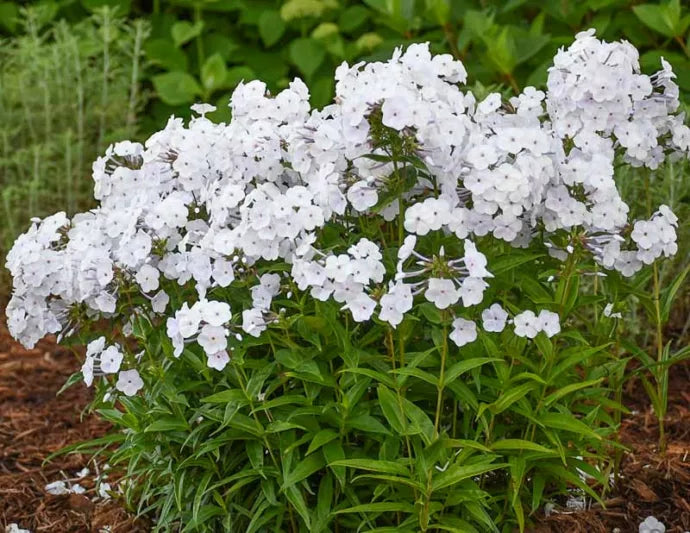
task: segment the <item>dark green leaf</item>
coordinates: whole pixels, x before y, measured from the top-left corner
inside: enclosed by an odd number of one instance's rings
[[[316,40],[311,38],[301,38],[293,41],[290,46],[289,51],[291,60],[304,75],[306,78],[310,78],[323,62],[325,58],[326,51],[322,44]]]
[[[259,34],[266,47],[270,47],[279,41],[285,31],[285,23],[277,10],[264,10],[260,15],[258,23]]]
[[[201,94],[201,89],[196,80],[189,73],[178,71],[175,71],[157,75],[152,77],[152,81],[155,89],[161,100],[170,105],[179,105],[192,103],[197,95]]]
[[[203,86],[207,89],[212,91],[221,87],[225,84],[226,80],[227,71],[224,59],[222,58],[220,54],[216,53],[207,59],[201,69],[201,79]]]

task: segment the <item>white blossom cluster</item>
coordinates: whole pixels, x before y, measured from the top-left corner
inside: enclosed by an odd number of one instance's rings
[[[311,295],[318,300],[324,301],[332,297],[336,302],[344,303],[344,309],[350,310],[355,321],[360,322],[370,319],[377,302],[368,295],[366,289],[373,283],[382,283],[386,269],[381,261],[382,255],[377,244],[367,239],[361,239],[347,250],[347,254],[330,254],[326,255],[311,247],[307,250],[305,255],[297,255],[293,261],[292,277],[300,290],[311,289]],[[317,254],[322,257],[316,259]]]
[[[579,34],[572,46],[556,55],[545,92],[529,87],[506,103],[497,92],[480,101],[460,86],[467,79],[464,66],[449,55],[432,56],[426,43],[396,50],[389,62],[344,64],[337,69],[335,103],[310,112],[308,88],[298,79],[273,98],[259,80],[240,84],[231,97],[232,122],[216,124],[204,117],[214,106],[199,104],[188,126],[175,117],[144,143],[120,142],[93,164],[94,192],[99,207],[68,219],[63,212],[34,223],[9,252],[6,264],[14,278],[14,293],[7,309],[10,332],[28,347],[48,333],[70,334],[81,316],[129,321],[119,310],[133,295],[146,297],[144,312],[168,317],[167,331],[178,356],[191,341],[204,348],[210,368],[222,369],[229,360],[228,340],[244,333],[257,337],[280,315],[271,309],[274,297],[308,290],[315,299],[337,301],[357,322],[374,318],[398,326],[418,295],[446,313],[481,304],[492,273],[485,256],[475,246],[487,234],[520,247],[538,237],[556,256],[568,253],[550,244],[554,233],[576,232],[601,266],[631,275],[643,265],[676,252],[676,217],[664,205],[648,220],[631,223],[613,178],[616,157],[654,170],[667,155],[686,156],[690,147],[690,131],[677,111],[679,94],[668,63],[652,77],[640,74],[637,51],[627,43],[605,43],[590,31]],[[346,250],[319,249],[323,229],[332,224],[351,229],[358,216],[381,223],[399,218],[402,224],[396,272],[387,272],[382,258],[389,243],[361,239]],[[118,389],[132,395],[143,385],[136,369],[123,370],[124,350],[101,339],[90,344],[83,375],[118,373]],[[400,163],[377,140],[377,131],[385,127],[407,143],[424,169],[414,174],[414,182],[393,198],[386,194],[403,180]],[[284,278],[268,272],[250,289],[252,306],[232,311],[227,303],[214,300],[214,291],[252,280],[274,262],[291,265]],[[525,311],[512,318],[516,334],[531,338],[541,331],[550,336],[560,331],[556,313]],[[457,237],[465,255],[449,259],[441,246],[430,258],[415,250],[419,238],[440,233]],[[482,312],[484,330],[498,333],[511,320],[497,303]],[[476,339],[476,323],[456,316],[451,339],[459,346]],[[194,288],[190,301],[171,309],[170,284]]]

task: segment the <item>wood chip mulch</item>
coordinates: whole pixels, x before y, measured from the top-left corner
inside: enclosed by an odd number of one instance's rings
[[[42,341],[34,350],[25,350],[11,340],[4,326],[0,324],[0,533],[11,523],[33,532],[64,533],[100,532],[119,533],[136,533],[147,531],[116,502],[96,498],[95,467],[87,455],[73,454],[60,456],[50,463],[43,464],[46,457],[68,445],[104,435],[110,426],[94,416],[81,415],[90,398],[90,390],[82,385],[73,386],[60,395],[56,395],[69,376],[79,368],[78,358],[71,352],[57,346],[52,341]],[[50,495],[44,489],[48,483],[73,478],[85,467],[89,467],[91,474],[75,481],[87,490],[84,494]]]
[[[44,465],[45,457],[67,445],[101,436],[107,432],[108,425],[94,416],[81,415],[90,398],[90,390],[79,384],[56,396],[57,392],[71,374],[79,368],[78,356],[48,340],[41,342],[34,350],[25,350],[9,338],[4,325],[0,324],[0,533],[12,522],[33,532],[66,533],[141,533],[147,531],[142,521],[136,520],[114,500],[105,501],[93,498],[96,492],[93,476],[77,481],[88,490],[83,496],[76,494],[53,496],[44,491],[46,484],[75,476],[76,472],[87,466],[94,472],[94,466],[86,455],[76,454],[61,456]],[[632,413],[624,418],[620,439],[631,450],[622,457],[620,481],[606,498],[606,509],[594,504],[586,511],[571,512],[559,506],[547,517],[537,516],[538,525],[533,531],[540,533],[636,533],[640,522],[651,514],[666,524],[666,533],[683,533],[690,530],[690,386],[690,363],[675,366],[671,374],[669,415],[667,419],[668,449],[663,455],[657,451],[657,427],[640,382],[630,381],[625,401]]]

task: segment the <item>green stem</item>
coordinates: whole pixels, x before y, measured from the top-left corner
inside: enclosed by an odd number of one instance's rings
[[[666,449],[665,420],[667,399],[664,384],[665,378],[664,374],[668,372],[668,368],[663,363],[663,338],[662,321],[660,307],[660,289],[658,269],[657,264],[653,263],[653,284],[654,292],[653,296],[655,311],[657,357],[658,368],[655,372],[655,379],[657,391],[657,397],[659,401],[659,412],[656,413],[658,421],[659,431],[659,448],[663,453]]]
[[[615,400],[617,405],[622,405],[622,390],[624,382],[624,378],[625,370],[623,369],[618,376],[616,374],[615,393]],[[618,483],[620,471],[620,466],[622,458],[622,450],[618,446],[615,451],[614,460],[614,480]],[[620,355],[620,327],[617,323],[616,328],[616,337],[613,354],[616,361],[618,360]],[[620,427],[622,416],[622,412],[617,408],[614,413],[614,420],[617,427]],[[620,444],[620,431],[617,431],[616,436],[616,442]]]
[[[656,261],[653,265],[653,298],[655,314],[656,347],[658,368],[654,370],[653,375],[655,382],[658,403],[655,410],[659,428],[659,438],[658,445],[661,452],[666,451],[666,446],[665,423],[664,422],[667,404],[666,391],[664,384],[667,378],[668,368],[663,365],[664,354],[662,321],[660,305],[660,285],[658,267]],[[651,194],[649,178],[649,174],[645,172],[645,188],[648,216],[651,216]]]
[[[441,354],[441,364],[439,378],[439,382],[437,388],[437,401],[435,413],[434,430],[434,438],[438,438],[439,434],[440,420],[443,403],[443,395],[445,374],[445,370],[448,348],[447,335],[448,337],[447,327],[445,323],[445,314],[444,312],[443,340]]]
[[[408,458],[410,459],[410,465],[412,469],[414,465],[412,459],[412,452],[411,445],[407,431],[407,421],[405,417],[405,412],[401,388],[397,384],[397,374],[393,377],[396,381],[396,391],[399,408],[403,416],[403,430],[405,433],[405,440]],[[389,325],[387,332],[387,341],[391,363],[393,370],[396,370],[396,364],[395,347],[392,333],[392,329]],[[401,354],[401,366],[404,366],[404,356]],[[415,488],[414,491],[415,501],[417,498],[417,492]]]
[[[678,36],[673,37],[680,46],[686,56],[690,58],[690,50],[683,41],[682,37]]]

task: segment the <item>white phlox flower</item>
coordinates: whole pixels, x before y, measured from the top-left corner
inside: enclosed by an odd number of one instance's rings
[[[47,334],[69,335],[80,328],[76,315],[109,320],[125,338],[133,333],[132,313],[163,322],[177,358],[190,342],[202,346],[210,368],[223,369],[240,331],[257,338],[281,317],[275,302],[301,291],[320,301],[333,300],[358,323],[378,319],[396,328],[418,302],[428,301],[449,316],[459,315],[458,309],[482,305],[492,278],[492,263],[480,250],[489,239],[513,247],[542,246],[561,261],[577,248],[590,254],[602,269],[632,276],[647,265],[676,253],[678,218],[663,204],[646,220],[632,220],[614,179],[617,162],[655,170],[667,158],[688,157],[690,132],[679,109],[679,90],[669,63],[663,61],[657,74],[641,74],[638,51],[627,42],[601,42],[591,30],[578,34],[570,47],[559,50],[549,68],[546,91],[528,87],[505,103],[498,92],[479,100],[461,84],[468,78],[464,65],[447,54],[433,56],[427,43],[396,49],[389,61],[339,65],[335,73],[335,100],[322,109],[310,109],[308,87],[297,78],[275,96],[268,93],[266,84],[257,80],[238,84],[230,100],[231,122],[214,124],[207,116],[216,107],[195,103],[190,122],[174,117],[143,143],[124,141],[112,145],[92,164],[95,208],[69,218],[64,212],[32,221],[31,227],[16,240],[5,261],[13,279],[13,293],[6,310],[9,333],[29,348]],[[87,384],[107,373],[122,393],[133,396],[143,385],[133,357],[124,357],[125,341],[100,339],[89,344],[81,373]],[[556,313],[525,311],[514,317],[515,334],[526,337],[559,334],[560,322]],[[508,314],[495,304],[481,312],[481,325],[490,333],[504,330]],[[383,130],[402,139],[406,151],[404,161],[394,160],[377,135]],[[247,290],[252,303],[232,311],[222,295]],[[387,232],[358,234],[360,221],[369,228],[403,225],[393,242]],[[452,334],[456,344],[470,342],[470,327],[459,321]],[[457,257],[448,257],[436,239],[453,239]],[[554,246],[566,231],[582,237],[564,246]],[[327,237],[335,226],[345,239],[335,244]]]

